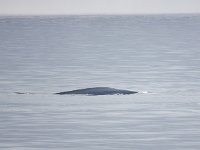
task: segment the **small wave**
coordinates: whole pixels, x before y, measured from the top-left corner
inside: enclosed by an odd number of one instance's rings
[[[26,92],[13,92],[16,94],[34,94],[36,93]]]
[[[137,93],[146,94],[150,93],[151,92],[145,91],[142,91]]]

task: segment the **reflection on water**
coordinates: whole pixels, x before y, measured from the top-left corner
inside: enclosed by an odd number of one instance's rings
[[[199,108],[200,104],[199,97],[200,55],[199,51],[200,45],[199,41],[200,35],[200,15],[186,15],[158,16],[72,16],[12,18],[0,17],[0,24],[0,139],[0,149],[68,149],[73,150],[92,149],[96,150],[109,149],[136,149],[140,150],[171,149],[192,150],[200,148],[200,113]],[[96,86],[105,86],[136,91],[140,91],[140,93],[132,95],[88,96],[59,96],[51,93]],[[25,92],[33,94],[17,94],[13,92]]]

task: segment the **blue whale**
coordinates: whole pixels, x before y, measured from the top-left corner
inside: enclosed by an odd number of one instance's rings
[[[123,94],[121,95],[135,94],[139,92],[126,90],[112,88],[106,87],[93,87],[95,88],[91,88],[79,89],[70,91],[55,93],[53,94],[65,95],[74,94],[78,95],[76,94],[85,95],[108,95]]]

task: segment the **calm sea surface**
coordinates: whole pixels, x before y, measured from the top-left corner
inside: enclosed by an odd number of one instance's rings
[[[35,17],[0,17],[0,149],[5,150],[89,150],[200,150],[200,15],[154,15],[144,16],[57,16]],[[53,93],[81,88],[96,87],[101,86],[139,91],[139,94],[125,96],[121,95],[105,96],[86,96],[54,95]],[[30,94],[17,94],[13,92],[26,92]]]

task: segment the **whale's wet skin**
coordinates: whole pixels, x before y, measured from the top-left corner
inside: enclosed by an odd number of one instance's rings
[[[134,91],[119,89],[112,88],[106,87],[96,87],[92,88],[87,88],[74,90],[70,91],[67,91],[55,93],[52,94],[65,95],[92,95],[113,95],[117,94],[126,95],[135,94],[139,92]],[[13,92],[16,94],[35,94],[37,93],[27,92]]]
[[[126,95],[131,94],[135,94],[139,92],[126,90],[112,88],[106,87],[95,87],[93,88],[88,88],[75,90],[63,92],[55,93],[56,94],[64,95],[67,94],[75,94],[90,95],[108,95],[121,94]]]

